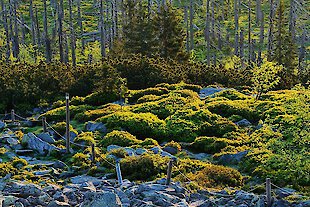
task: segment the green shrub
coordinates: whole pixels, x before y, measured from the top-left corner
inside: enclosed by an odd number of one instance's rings
[[[89,145],[94,144],[95,144],[95,136],[93,132],[83,132],[77,136],[74,140],[74,142],[81,143],[85,145],[91,146]]]
[[[70,104],[75,105],[75,106],[84,104],[85,100],[85,97],[83,97],[75,96],[71,98]]]
[[[175,93],[180,95],[182,97],[187,98],[194,99],[193,102],[196,98],[196,100],[199,99],[200,99],[198,93],[191,90],[185,89],[181,90],[179,90],[175,91]]]
[[[47,121],[64,121],[66,118],[66,107],[64,106],[62,107],[56,108],[49,111],[44,114],[43,114],[39,117],[46,117]],[[70,118],[73,119],[76,114],[84,112],[88,110],[94,109],[93,108],[93,107],[88,105],[84,105],[74,106],[72,105],[69,107],[70,111]]]
[[[134,102],[135,102],[140,98],[146,95],[153,95],[160,96],[164,94],[168,94],[169,92],[170,91],[166,88],[159,87],[157,88],[149,88],[141,90],[132,90],[130,91],[129,102],[133,103]]]
[[[125,149],[121,148],[117,148],[119,149],[114,149],[109,152],[110,155],[113,155],[117,157],[118,158],[124,158],[128,156],[128,154]]]
[[[174,84],[162,83],[158,84],[154,87],[162,87],[166,88],[170,90],[181,90],[185,89],[186,90],[190,90],[195,92],[199,92],[202,88],[201,86],[192,84],[189,84],[182,82]]]
[[[142,141],[139,145],[143,147],[151,147],[158,146],[159,145],[157,141],[151,138],[146,138],[146,139]]]
[[[13,167],[13,165],[9,162],[5,163],[0,163],[0,177],[4,177],[8,174],[10,173],[12,174],[16,174],[17,171],[15,167]]]
[[[163,96],[151,95],[147,95],[143,96],[137,100],[137,104],[141,103],[152,102],[159,100],[163,98]]]
[[[274,107],[273,107],[267,110],[263,113],[263,117],[266,118],[267,118],[267,117],[272,119],[276,117],[277,116],[281,115],[285,115],[286,113],[286,109],[284,107],[280,106],[276,106]]]
[[[180,119],[176,119],[178,120],[171,120],[167,121],[166,134],[166,136],[165,134],[167,140],[172,140],[189,142],[193,141],[197,135],[199,128],[193,123],[189,121]]]
[[[59,134],[64,135],[66,132],[66,122],[59,122],[57,123],[52,126]],[[70,132],[73,132],[77,134],[79,133],[72,127],[72,125],[69,126]]]
[[[220,137],[227,133],[235,131],[239,130],[238,129],[237,125],[230,121],[224,118],[219,118],[212,123],[206,122],[201,125],[199,130],[199,134],[205,136],[215,136]]]
[[[230,90],[224,90],[219,92],[215,94],[215,97],[224,97],[230,100],[242,100],[249,99],[252,97],[243,94],[239,92],[238,91],[233,89],[228,89]]]
[[[85,169],[89,167],[91,162],[89,158],[89,155],[81,153],[76,153],[71,159],[71,161],[72,165],[82,167],[80,168]]]
[[[15,156],[12,162],[12,166],[15,168],[20,168],[24,167],[28,165],[28,162],[24,159],[16,157]]]
[[[119,97],[116,93],[111,93],[95,92],[85,97],[85,103],[92,106],[98,106],[112,102],[116,101],[120,98]]]
[[[96,120],[100,122],[106,123],[107,128],[112,129],[122,129],[127,131],[132,134],[136,135],[139,138],[143,138],[150,137],[154,138],[159,137],[164,133],[165,123],[164,121],[159,119],[158,117],[153,114],[149,113],[144,113],[122,112],[116,112],[113,114],[111,114],[98,119]]]
[[[76,119],[80,121],[87,121],[94,120],[103,116],[111,114],[118,111],[124,110],[124,107],[120,106],[121,105],[115,104],[110,103],[103,106],[102,107],[102,108],[92,110],[88,110],[84,112],[80,113],[75,116],[75,120]]]
[[[186,175],[193,181],[197,183],[200,187],[204,188],[208,188],[221,187],[219,188],[228,187],[238,187],[243,185],[243,176],[235,169],[227,167],[209,164],[203,169],[195,173],[190,173]]]
[[[7,151],[7,149],[3,147],[1,147],[0,150],[0,155],[2,155],[6,153]]]
[[[129,147],[127,146],[135,145],[141,143],[141,140],[139,140],[134,136],[128,132],[124,131],[118,131],[114,130],[106,135],[101,141],[100,144],[105,147],[109,146],[110,145],[116,145],[124,147]]]
[[[238,101],[234,101],[228,100],[230,101],[221,101],[211,102],[207,104],[207,108],[213,113],[215,113],[227,118],[233,115],[239,115],[247,119],[252,122],[257,122],[260,118],[258,112],[248,106],[248,104],[246,101],[242,101],[236,100]]]
[[[159,155],[144,154],[140,156],[125,157],[127,158],[122,159],[120,164],[121,164],[122,173],[124,177],[130,180],[139,180],[148,181],[160,176],[162,173],[166,173],[167,167],[167,165],[169,158],[164,158]]]
[[[182,149],[181,145],[179,143],[172,140],[172,141],[169,142],[164,145],[164,147],[171,147],[177,149],[177,150],[179,153]]]
[[[191,149],[197,152],[203,152],[211,154],[219,153],[220,151],[226,147],[231,144],[234,144],[234,142],[225,138],[207,137],[197,137],[194,141],[190,146]]]

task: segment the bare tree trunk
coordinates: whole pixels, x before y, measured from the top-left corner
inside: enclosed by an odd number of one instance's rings
[[[17,13],[17,4],[16,0],[13,0],[15,1],[9,3],[13,4],[12,14],[11,14],[14,19],[14,27],[13,44],[13,56],[16,58],[18,58],[19,54],[19,38],[18,34],[19,34],[18,30]]]
[[[248,62],[251,62],[252,58],[252,49],[251,45],[252,47],[251,36],[251,0],[248,0]]]
[[[274,5],[273,0],[270,0],[270,8],[269,19],[269,23],[268,40],[268,48],[267,46],[268,54],[268,59],[269,61],[272,56],[273,52],[273,45],[272,47],[273,39],[273,26],[274,10]]]
[[[68,41],[68,37],[66,33],[64,33],[64,39],[65,37],[64,42],[64,46],[65,50],[64,57],[64,61],[66,64],[69,63],[69,48],[68,44],[69,46]]]
[[[45,53],[46,61],[47,63],[51,62],[52,56],[50,41],[48,34],[47,16],[47,9],[46,0],[43,0],[44,8],[43,26],[44,26],[45,48]]]
[[[295,30],[296,24],[296,8],[294,0],[290,0],[290,6],[289,23],[289,30],[291,33],[293,42],[295,42],[296,38],[296,28]]]
[[[103,0],[100,0],[100,34],[101,50],[101,55],[103,59],[106,55],[105,42],[105,37],[104,20],[103,4]]]
[[[262,62],[262,52],[264,44],[264,14],[261,10],[260,28],[260,39],[258,51],[258,65],[260,66]]]
[[[218,34],[217,32],[218,38],[218,48],[221,52],[222,48],[222,43],[223,45],[222,41],[221,32],[221,28],[219,24],[218,27]]]
[[[189,31],[188,16],[188,6],[184,6],[184,20],[186,28],[186,49],[188,53],[190,51],[189,36]]]
[[[3,1],[1,1],[2,13],[3,17],[4,27],[6,39],[6,61],[9,62],[10,58],[11,51],[10,46],[10,42],[9,31],[7,17],[7,8],[5,6]]]
[[[118,18],[119,12],[118,4],[118,0],[115,0],[114,3],[115,4],[114,9],[115,7],[114,16],[114,21],[115,33],[115,37],[118,38],[119,36],[119,29],[118,20],[119,22]]]
[[[70,42],[71,48],[71,52],[72,64],[75,68],[76,64],[76,51],[75,53],[76,45],[75,36],[75,32],[73,24],[73,19],[72,4],[72,0],[69,0],[69,18],[70,30],[71,36],[70,34],[71,39]]]
[[[235,44],[234,48],[235,48],[234,54],[237,56],[239,55],[238,48],[239,34],[238,36],[239,32],[239,22],[238,24],[239,19],[239,15],[238,0],[234,0],[234,13],[235,29]]]
[[[244,53],[244,32],[241,28],[240,35],[240,57],[243,61]]]
[[[190,49],[193,50],[194,48],[194,34],[193,21],[194,17],[193,4],[193,0],[190,0]]]
[[[301,71],[303,67],[302,68],[302,64],[305,58],[306,52],[305,52],[306,50],[305,46],[306,40],[306,31],[303,27],[303,33],[301,39],[301,45],[300,50],[298,64],[300,72]]]
[[[207,60],[207,64],[210,65],[210,54],[211,56],[210,48],[211,44],[210,39],[210,12],[209,14],[210,7],[209,9],[210,0],[207,0],[206,11],[206,27],[205,36],[206,34],[205,38],[207,47],[207,57],[206,55]]]
[[[38,45],[41,45],[42,41],[41,40],[40,28],[39,24],[38,13],[36,6],[35,8],[35,17],[36,29],[37,41]]]
[[[63,25],[63,0],[60,0],[60,3],[58,9],[58,34],[59,44],[59,48],[60,62],[65,62],[64,53],[64,42]]]
[[[82,21],[81,8],[81,0],[78,0],[78,6],[77,4],[78,8],[78,24],[81,35],[83,32],[83,25]]]
[[[262,19],[261,15],[262,13],[261,6],[261,0],[256,0],[256,23],[259,25],[261,22],[261,17]]]
[[[25,32],[25,28],[24,24],[25,24],[24,18],[21,14],[20,16],[21,24],[21,29],[22,35],[21,42],[24,46],[25,44],[25,40],[26,36]]]
[[[212,11],[211,16],[212,14],[211,19],[211,24],[212,38],[214,42],[215,38],[215,5],[214,1],[212,1],[211,6],[211,13]]]

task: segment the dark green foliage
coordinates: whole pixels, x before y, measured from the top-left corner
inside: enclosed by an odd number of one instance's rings
[[[220,137],[227,133],[235,131],[238,129],[237,125],[227,119],[223,118],[218,118],[218,119],[213,122],[214,123],[205,122],[201,125],[199,131],[200,135],[207,136],[215,136]]]
[[[158,87],[154,88],[150,88],[139,90],[133,90],[129,91],[129,101],[131,102],[135,102],[140,98],[147,95],[153,95],[160,96],[164,94],[168,94],[169,92],[170,91],[166,88],[162,87]]]
[[[66,108],[65,106],[61,106],[63,107],[53,109],[41,115],[41,117],[46,117],[46,118],[48,122],[53,121],[64,121],[66,118]],[[84,105],[74,106],[73,105],[69,107],[70,111],[70,118],[74,118],[77,114],[86,112],[88,110],[93,109],[93,107],[88,105]]]
[[[111,114],[117,111],[121,111],[122,107],[121,106],[116,104],[111,104],[111,103],[100,107],[99,109],[89,110],[83,112],[76,115],[75,118],[76,119],[82,122],[85,121],[95,120],[96,119],[106,115]]]
[[[238,92],[239,91],[232,89],[228,89],[230,90],[224,90],[220,92],[215,95],[217,97],[224,97],[230,100],[242,100],[249,99],[252,97],[248,96],[247,96],[242,93]]]
[[[194,141],[190,146],[191,149],[197,152],[203,152],[211,154],[213,154],[221,152],[221,150],[228,146],[231,142],[230,140],[224,138],[208,137],[197,137]]]

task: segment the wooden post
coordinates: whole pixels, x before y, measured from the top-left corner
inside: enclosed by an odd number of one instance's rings
[[[271,182],[270,178],[266,178],[266,193],[267,203],[267,207],[271,207],[272,203],[271,190]]]
[[[11,111],[11,119],[13,123],[15,120],[15,113],[13,108]]]
[[[95,162],[95,155],[96,157],[95,152],[95,146],[93,143],[91,146],[91,151],[92,155],[91,156],[91,161],[93,165]]]
[[[66,153],[70,153],[70,118],[69,103],[69,95],[70,94],[66,93]]]
[[[120,186],[123,182],[121,173],[120,164],[118,160],[116,163],[116,171],[119,185],[120,183]]]
[[[46,133],[47,131],[46,121],[46,117],[42,117],[42,122],[43,132]]]
[[[166,185],[170,185],[171,180],[172,168],[173,164],[173,160],[170,160],[168,164],[167,177],[166,181]]]

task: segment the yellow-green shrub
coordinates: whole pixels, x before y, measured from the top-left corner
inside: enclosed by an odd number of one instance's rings
[[[0,155],[2,155],[6,153],[7,151],[7,149],[3,147],[1,147],[0,150]]]
[[[219,118],[213,122],[209,123],[210,122],[206,122],[201,125],[199,130],[199,134],[203,136],[216,136],[220,137],[227,133],[235,131],[239,130],[238,129],[237,125],[227,119],[223,118]]]
[[[151,147],[158,146],[159,145],[157,141],[151,138],[146,138],[146,139],[142,141],[139,145],[139,146],[146,147]]]
[[[219,92],[215,94],[215,97],[224,97],[230,100],[242,100],[249,99],[252,97],[243,94],[239,92],[238,91],[233,89],[228,89],[230,90],[224,90]]]
[[[93,132],[83,132],[77,136],[74,140],[74,142],[82,143],[88,145],[95,144],[95,136]]]
[[[91,160],[90,162],[89,155],[81,153],[77,153],[74,155],[73,156],[71,160],[72,165],[81,167],[82,168],[87,168],[90,164]]]
[[[56,108],[49,111],[44,114],[41,115],[41,117],[46,117],[47,121],[61,121],[65,120],[66,116],[66,108],[65,106],[61,106],[63,107]],[[74,118],[75,115],[79,113],[85,112],[85,111],[93,109],[93,107],[88,105],[84,105],[74,106],[72,105],[69,107],[70,111],[70,118]]]
[[[229,145],[232,145],[237,144],[233,141],[229,140],[225,138],[209,137],[197,137],[193,143],[191,143],[190,148],[195,151],[199,152],[203,152],[211,154],[217,153]]]
[[[110,102],[118,101],[119,97],[116,93],[96,92],[95,92],[85,97],[85,103],[92,106],[98,106],[109,103]]]
[[[28,162],[24,159],[16,157],[15,156],[12,162],[12,165],[14,168],[23,167],[28,165]]]
[[[97,121],[105,123],[108,129],[123,129],[135,135],[140,138],[153,137],[151,138],[160,137],[164,132],[165,123],[164,121],[159,119],[156,115],[149,113],[144,113],[122,112],[117,112],[112,114],[104,116],[104,117],[97,119]]]
[[[126,147],[133,145],[135,145],[141,143],[141,140],[139,140],[133,135],[128,132],[124,131],[120,131],[114,130],[106,135],[101,141],[100,144],[105,147],[109,146],[110,145],[116,145]]]
[[[76,119],[80,121],[87,121],[94,120],[103,116],[114,113],[114,112],[121,111],[122,109],[121,105],[115,104],[110,103],[103,106],[102,107],[102,108],[92,110],[88,110],[84,112],[80,113],[75,116],[75,120]]]
[[[64,135],[66,132],[66,122],[59,122],[57,123],[52,126],[56,131],[62,135]],[[70,125],[69,128],[71,132],[75,132],[77,134],[79,133],[71,126],[73,125]]]
[[[135,102],[140,98],[146,95],[154,95],[161,96],[161,95],[169,93],[169,90],[166,88],[160,87],[156,87],[158,88],[149,88],[141,90],[130,90],[129,93],[130,91],[129,101],[131,102]]]
[[[177,150],[179,153],[182,149],[181,145],[179,143],[172,140],[172,141],[169,142],[164,145],[164,147],[171,147],[177,149]]]

